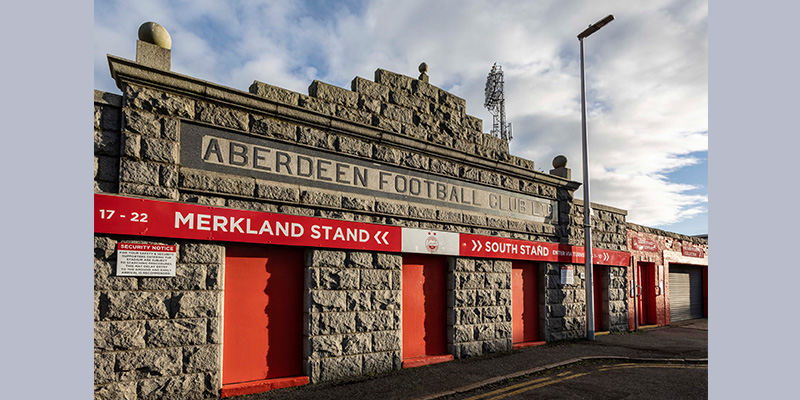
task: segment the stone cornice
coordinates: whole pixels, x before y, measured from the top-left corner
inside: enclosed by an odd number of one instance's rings
[[[107,105],[115,107],[122,107],[122,96],[117,94],[109,93],[97,90],[94,90],[94,103]]]
[[[708,245],[708,239],[692,236],[685,235],[677,233],[665,231],[657,228],[648,227],[629,222],[626,222],[626,228],[631,231],[651,234],[659,236],[669,237],[675,239],[679,239],[688,242],[696,244],[701,244]]]
[[[618,214],[627,215],[628,212],[625,210],[597,203],[591,202],[592,209],[601,210],[610,212]],[[583,206],[585,202],[581,199],[574,199],[574,203],[578,206]]]

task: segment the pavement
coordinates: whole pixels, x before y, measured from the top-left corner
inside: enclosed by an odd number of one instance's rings
[[[533,347],[402,370],[340,382],[325,383],[271,391],[264,393],[239,397],[244,400],[265,399],[297,399],[320,400],[349,398],[390,400],[397,399],[437,399],[474,389],[512,378],[593,359],[602,359],[630,361],[646,361],[653,360],[707,363],[708,355],[708,318],[677,322],[669,326],[644,328],[637,332],[613,333],[596,336],[594,341],[582,340],[564,341]]]

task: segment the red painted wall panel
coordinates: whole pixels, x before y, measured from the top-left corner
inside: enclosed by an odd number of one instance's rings
[[[593,265],[592,268],[593,275],[592,279],[593,293],[593,303],[594,331],[603,331],[603,316],[604,314],[603,299],[604,287],[607,286],[603,284],[603,271],[604,267],[600,265]]]
[[[301,248],[248,245],[228,245],[226,250],[224,308],[223,355],[223,385],[281,377],[302,375],[303,270],[303,252]]]
[[[539,340],[539,321],[538,268],[534,263],[517,261],[512,261],[512,339],[513,343],[519,343],[537,341]]]
[[[648,289],[646,296],[643,296],[646,303],[647,313],[646,317],[647,321],[647,324],[658,324],[658,304],[657,300],[660,296],[663,304],[664,293],[659,293],[660,289],[657,289],[659,278],[657,278],[658,274],[658,267],[654,264],[646,264],[646,268],[647,272],[642,276],[646,278],[644,282]]]
[[[703,289],[704,314],[704,317],[708,318],[708,267],[706,266],[702,268]]]
[[[659,326],[664,326],[668,324],[669,312],[667,307],[668,303],[666,284],[666,278],[667,274],[666,270],[666,266],[662,267],[662,273],[659,275],[657,265],[654,265],[652,275],[653,277],[650,283],[653,287],[654,294],[652,304],[654,304],[654,321],[651,322]],[[658,286],[660,282],[664,282],[664,290],[659,289],[657,291],[654,286]]]
[[[413,254],[405,254],[403,257],[402,304],[403,326],[403,359],[418,357],[447,354],[446,325],[446,268],[445,257]]]
[[[635,329],[635,312],[632,299],[636,299],[635,295],[637,292],[636,283],[633,278],[633,268],[629,266],[626,270],[627,279],[629,283],[630,287],[628,288],[626,296],[627,296],[629,300],[628,313],[628,330],[631,331]]]

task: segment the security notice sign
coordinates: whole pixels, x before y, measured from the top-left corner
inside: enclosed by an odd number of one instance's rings
[[[574,284],[574,266],[561,265],[561,285],[570,285]]]
[[[129,243],[118,243],[117,248],[117,276],[140,276],[163,277],[174,277],[176,274],[176,263],[177,257],[176,250],[176,246],[172,245],[139,244]]]

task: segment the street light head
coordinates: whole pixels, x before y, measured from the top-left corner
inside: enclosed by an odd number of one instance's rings
[[[598,29],[602,28],[605,25],[614,20],[614,16],[611,14],[607,16],[594,24]]]
[[[614,16],[611,14],[591,25],[577,36],[579,40],[581,40],[589,36],[613,20],[614,20]]]

